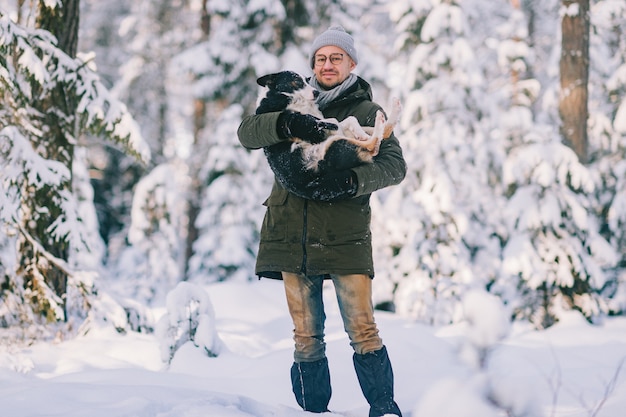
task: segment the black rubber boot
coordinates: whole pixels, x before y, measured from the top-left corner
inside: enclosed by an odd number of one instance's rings
[[[394,400],[394,390],[393,386],[394,382],[392,367],[385,347],[383,346],[380,350],[363,354],[354,354],[353,359],[356,372],[363,393],[370,406],[369,417],[380,417],[386,414],[402,417],[400,409]]]
[[[292,387],[296,400],[303,410],[318,413],[327,412],[331,396],[331,386],[327,357],[313,362],[304,362],[294,363],[291,368],[291,375]]]

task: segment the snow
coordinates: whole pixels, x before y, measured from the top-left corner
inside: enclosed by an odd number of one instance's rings
[[[187,417],[304,417],[313,415],[299,409],[291,393],[289,370],[292,360],[292,329],[280,281],[264,280],[248,282],[221,282],[196,289],[195,297],[204,304],[202,312],[214,315],[216,330],[222,345],[218,357],[210,357],[190,342],[178,349],[169,367],[162,362],[158,338],[153,334],[130,333],[120,334],[105,325],[93,326],[87,334],[71,340],[20,347],[3,344],[0,348],[0,400],[3,416],[125,417],[132,416]],[[494,296],[472,291],[464,299],[466,322],[453,325],[434,327],[419,324],[390,313],[377,311],[377,321],[394,366],[396,397],[405,417],[478,417],[503,416],[494,403],[511,410],[515,416],[595,417],[623,417],[626,404],[626,317],[608,318],[601,324],[591,325],[575,312],[563,313],[561,322],[544,331],[538,331],[520,322],[511,325],[504,319],[506,312]],[[366,416],[368,407],[361,394],[352,365],[352,351],[343,329],[331,284],[324,291],[327,316],[326,340],[334,392],[328,416]],[[478,368],[464,361],[461,354],[469,345],[485,349],[486,364]],[[170,293],[169,300],[191,297],[191,287],[186,284]],[[157,319],[168,313],[156,308],[153,312]]]
[[[561,8],[560,13],[561,16],[566,16],[572,18],[577,17],[580,13],[580,4],[575,2],[572,3],[566,6],[565,5]]]
[[[458,6],[441,3],[433,9],[424,23],[421,34],[421,39],[426,42],[436,39],[438,36],[445,35],[445,29],[448,28],[454,29],[455,33],[462,33],[462,15],[461,10]]]
[[[614,124],[615,130],[621,133],[625,133],[626,131],[626,100],[624,100],[620,105],[616,114]]]
[[[593,8],[590,107],[592,149],[612,151],[599,165],[582,166],[571,149],[562,146],[557,134],[559,36],[557,16],[578,17],[579,4],[558,8],[556,0],[532,3],[534,32],[520,13],[511,13],[509,2],[422,0],[385,1],[398,39],[392,42],[386,27],[378,33],[364,1],[358,1],[360,34],[361,70],[367,80],[384,80],[394,93],[402,92],[405,107],[400,138],[410,170],[404,183],[372,198],[377,260],[374,301],[395,303],[397,315],[379,311],[376,318],[395,367],[397,400],[406,417],[486,416],[623,417],[626,404],[626,318],[604,316],[603,302],[616,304],[624,312],[624,270],[619,268],[626,220],[625,164],[618,162],[626,129],[626,67],[620,41],[610,34],[623,23],[624,0],[597,2]],[[0,409],[3,416],[138,416],[307,417],[295,404],[288,379],[292,355],[291,325],[280,283],[266,280],[246,282],[253,268],[263,201],[270,187],[262,152],[245,152],[236,140],[236,129],[256,87],[250,73],[265,74],[285,67],[307,74],[306,41],[314,37],[308,26],[296,32],[303,45],[285,44],[286,50],[276,57],[274,23],[285,19],[281,2],[262,0],[239,3],[211,0],[207,7],[213,15],[211,40],[194,46],[197,13],[170,28],[145,11],[149,2],[110,4],[121,10],[104,18],[105,7],[92,17],[93,45],[101,51],[103,79],[114,83],[110,94],[103,86],[88,53],[75,62],[51,50],[49,33],[35,36],[2,18],[5,44],[9,36],[34,39],[63,64],[51,74],[28,42],[17,62],[38,82],[66,80],[81,73],[79,112],[97,127],[99,122],[146,163],[151,149],[178,147],[204,163],[183,173],[155,154],[156,166],[133,188],[137,204],[126,240],[133,245],[110,263],[119,267],[115,284],[126,299],[108,294],[103,276],[82,271],[70,277],[69,307],[77,303],[71,293],[83,285],[102,289],[80,336],[72,340],[15,344],[13,330],[0,329]],[[15,106],[15,118],[0,129],[4,157],[0,187],[0,220],[13,224],[21,212],[19,178],[27,174],[30,185],[57,185],[80,172],[40,156],[29,141],[42,135],[27,107]],[[352,367],[352,353],[338,313],[331,287],[326,290],[328,351],[334,391],[330,415],[365,416],[368,411]],[[205,183],[188,281],[179,283],[178,255],[183,252],[181,205],[187,201],[180,177]],[[544,287],[559,293],[547,302],[560,321],[548,330],[538,331],[522,320],[509,323],[510,309],[529,317],[534,289]],[[85,255],[86,237],[68,195],[55,234],[72,233],[70,241],[79,247],[68,264],[95,265],[96,254]],[[224,97],[210,112],[208,131],[192,149],[187,124],[192,97]],[[13,270],[19,258],[14,237],[0,233],[0,272]],[[509,310],[490,294],[466,290],[494,282],[511,294]],[[0,77],[27,99],[32,95],[30,84],[3,67]],[[610,200],[608,225],[614,238],[608,242],[598,232],[598,207]],[[175,135],[162,144],[155,104],[168,104],[167,126]],[[0,316],[20,319],[22,298],[19,293],[0,306]],[[100,45],[100,34],[116,28],[127,44]],[[134,320],[155,333],[118,333]],[[598,302],[589,295],[610,288],[619,284],[614,297]],[[592,290],[565,300],[564,295],[589,282]],[[592,326],[563,302],[601,321]],[[162,102],[149,93],[165,86],[169,97]],[[380,50],[369,53],[367,35],[377,38]],[[614,191],[601,189],[603,178],[615,178]],[[145,301],[166,302],[164,308],[144,306]],[[606,274],[615,268],[620,277],[611,282]],[[486,177],[503,175],[504,182],[488,182]],[[121,20],[127,7],[139,14]],[[199,77],[191,83],[184,70],[191,70]],[[168,63],[178,70],[162,78]],[[501,185],[516,191],[505,197]],[[180,331],[184,323],[196,331]],[[258,10],[252,23],[248,12]],[[87,189],[83,202],[93,199]],[[189,43],[176,42],[182,35]]]

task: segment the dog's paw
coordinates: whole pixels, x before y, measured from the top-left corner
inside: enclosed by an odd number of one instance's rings
[[[402,105],[399,99],[400,98],[395,97],[392,99],[391,106],[391,111],[389,112],[389,116],[388,123],[394,125],[398,122],[402,109]]]
[[[383,124],[386,122],[386,118],[383,112],[384,111],[378,110],[376,114],[375,125]]]
[[[374,128],[372,135],[372,138],[374,138],[377,140],[383,137],[383,133],[385,128],[386,122],[386,118],[382,110],[377,110]]]

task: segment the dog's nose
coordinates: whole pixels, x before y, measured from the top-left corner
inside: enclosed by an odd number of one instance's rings
[[[319,96],[320,92],[317,90],[313,90],[313,96],[315,99]]]

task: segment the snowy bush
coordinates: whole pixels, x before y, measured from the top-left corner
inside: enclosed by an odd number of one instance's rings
[[[500,416],[504,410],[507,416],[524,417],[531,417],[540,415],[530,393],[514,384],[505,384],[500,380],[496,381],[489,367],[489,360],[497,344],[509,335],[511,315],[497,296],[478,290],[473,290],[466,293],[462,298],[464,337],[459,350],[459,358],[473,370],[463,377],[445,379],[435,384],[426,394],[421,402],[416,405],[413,415],[417,417],[436,415],[440,417],[451,417]],[[455,401],[450,401],[450,392],[455,392]]]
[[[175,289],[168,293],[166,299],[167,313],[158,321],[155,332],[160,344],[162,361],[170,363],[178,349],[189,341],[197,347],[204,350],[209,357],[216,357],[219,353],[221,344],[215,326],[215,318],[212,304],[208,293],[198,286],[187,282],[180,282]]]
[[[510,328],[510,315],[503,306],[502,302],[497,296],[478,290],[473,290],[464,295],[462,302],[463,311],[466,328],[466,341],[460,354],[467,363],[477,369],[485,368],[489,353],[497,343],[508,335]]]

